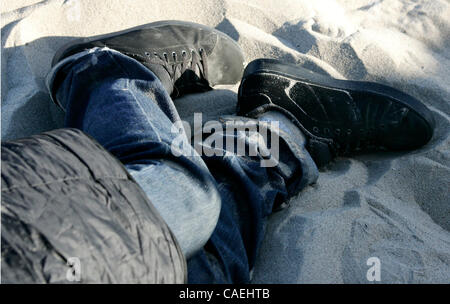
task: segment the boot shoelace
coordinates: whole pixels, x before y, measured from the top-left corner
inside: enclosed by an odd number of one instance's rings
[[[162,56],[154,51],[153,55],[148,52],[145,53],[151,63],[158,64],[162,65],[169,74],[171,79],[173,83],[187,70],[191,70],[200,77],[199,78],[207,81],[208,77],[207,55],[204,49],[200,48],[197,53],[193,48],[191,51],[191,56],[189,57],[186,51],[182,51],[181,56],[183,61],[178,61],[178,56],[176,52],[172,52],[172,63],[169,59],[169,54],[166,52],[162,53]],[[198,73],[196,72],[198,68]]]

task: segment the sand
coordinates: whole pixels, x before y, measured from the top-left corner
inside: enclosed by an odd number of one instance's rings
[[[253,283],[367,283],[368,259],[376,256],[381,264],[380,273],[381,283],[450,283],[450,151],[449,146],[450,122],[450,5],[448,1],[429,0],[404,1],[400,0],[308,1],[254,0],[242,1],[220,0],[161,1],[127,0],[9,0],[1,2],[2,49],[1,82],[1,134],[3,140],[26,136],[62,126],[62,115],[50,102],[44,83],[53,54],[60,46],[74,37],[102,34],[154,21],[172,19],[192,21],[215,27],[227,33],[240,44],[248,61],[261,57],[277,58],[300,64],[315,71],[344,79],[377,81],[401,89],[425,102],[435,115],[437,129],[431,142],[422,149],[407,153],[388,153],[339,159],[322,172],[316,185],[309,187],[290,200],[290,207],[271,216],[262,250],[253,274]],[[203,95],[191,95],[177,101],[181,116],[189,121],[193,112],[204,112],[204,120],[235,112],[237,86],[223,87]]]

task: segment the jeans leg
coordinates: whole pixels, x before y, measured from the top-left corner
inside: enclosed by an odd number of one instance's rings
[[[200,249],[209,238],[216,224],[220,209],[220,197],[215,181],[200,156],[195,153],[179,129],[174,134],[173,123],[180,120],[170,97],[154,74],[137,61],[113,50],[103,49],[94,49],[67,60],[59,71],[67,75],[58,86],[56,93],[57,98],[66,112],[65,123],[66,127],[78,128],[95,138],[100,144],[120,160],[143,189],[169,226],[179,242],[184,254],[189,257]],[[180,136],[186,140],[184,147],[190,151],[191,157],[174,157],[171,143],[176,137],[179,141]]]
[[[255,123],[275,121],[279,123],[279,152],[278,165],[271,167],[261,167],[261,160],[264,156],[259,154],[255,157],[237,155],[235,150],[230,150],[226,145],[224,149],[232,153],[222,153],[223,156],[202,156],[218,184],[218,188],[222,197],[222,206],[218,223],[209,241],[202,251],[188,261],[189,283],[249,283],[251,270],[254,266],[258,251],[263,239],[267,217],[279,203],[283,202],[309,184],[315,182],[318,176],[318,169],[304,147],[306,139],[299,129],[288,119],[280,113],[272,112],[261,117]],[[259,146],[256,150],[260,151],[260,142],[251,140],[249,134],[241,131],[234,134],[223,134],[223,137],[245,138],[246,148],[250,151],[249,146]],[[235,117],[230,119],[239,120],[244,118]]]

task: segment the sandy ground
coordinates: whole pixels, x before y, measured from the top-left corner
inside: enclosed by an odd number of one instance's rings
[[[355,0],[351,1],[265,0],[234,1],[230,0],[167,0],[163,1],[145,0],[8,0],[1,2],[2,65],[1,70],[1,104],[2,140],[21,137],[61,126],[62,116],[50,102],[44,83],[53,54],[60,46],[74,37],[96,35],[164,19],[177,19],[202,23],[222,30],[239,42],[248,61],[260,57],[280,58],[338,78],[377,81],[401,89],[425,102],[435,114],[437,127],[434,138],[426,147],[409,153],[368,155],[351,159],[341,158],[321,173],[318,183],[308,188],[290,201],[290,208],[277,213],[271,217],[262,251],[253,275],[254,283],[367,283],[367,258],[378,257],[381,263],[381,283],[450,283],[450,151],[449,147],[450,119],[450,3],[442,0]],[[207,94],[189,96],[177,101],[181,116],[189,120],[194,112],[204,112],[204,120],[224,114],[234,114],[237,86],[220,88]]]

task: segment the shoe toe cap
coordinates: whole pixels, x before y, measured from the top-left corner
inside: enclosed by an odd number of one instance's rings
[[[400,122],[395,124],[389,131],[384,138],[384,144],[389,148],[393,150],[407,150],[416,149],[428,143],[432,138],[434,126],[434,121],[431,115],[427,118],[410,109]]]
[[[229,37],[220,35],[218,35],[217,42],[212,52],[208,57],[208,72],[209,74],[208,79],[211,85],[224,84],[230,84],[230,85],[238,83],[242,78],[244,67],[244,56],[242,50],[236,42]]]

